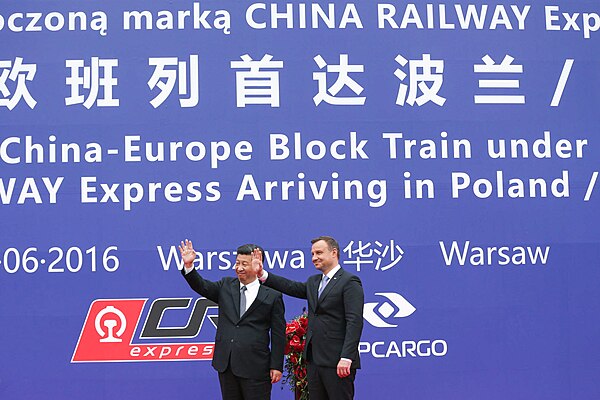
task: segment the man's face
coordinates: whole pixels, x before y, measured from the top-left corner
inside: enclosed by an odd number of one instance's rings
[[[325,241],[319,240],[313,244],[311,249],[312,259],[313,263],[317,269],[325,274],[327,273],[338,264],[338,255],[336,249],[330,249],[328,245]]]
[[[254,281],[257,277],[256,273],[252,267],[252,255],[237,255],[236,260],[235,269],[237,276],[241,283],[245,285]]]

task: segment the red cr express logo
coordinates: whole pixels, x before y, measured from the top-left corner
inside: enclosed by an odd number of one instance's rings
[[[91,304],[71,362],[108,362],[153,361],[212,360],[215,342],[191,343],[132,343],[138,325],[145,305],[148,299],[98,299]],[[187,325],[183,327],[160,327],[161,320],[168,309],[187,309],[193,299],[185,298],[164,298],[153,300],[139,337],[140,341],[162,339],[175,339],[192,338],[197,336],[206,318],[216,326],[219,317],[206,315],[209,308],[216,308],[216,304],[208,299],[196,299]]]

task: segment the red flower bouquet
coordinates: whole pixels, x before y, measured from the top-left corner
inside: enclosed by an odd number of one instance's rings
[[[302,314],[286,324],[286,337],[284,373],[283,383],[288,383],[291,390],[295,392],[296,400],[309,400],[308,393],[306,363],[303,356],[303,352],[305,344],[308,321],[306,311]]]

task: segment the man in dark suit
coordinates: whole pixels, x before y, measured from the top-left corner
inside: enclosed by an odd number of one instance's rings
[[[253,265],[262,284],[294,297],[308,299],[308,328],[304,353],[307,364],[308,387],[311,400],[346,400],[354,398],[354,382],[356,371],[360,366],[358,347],[363,327],[364,292],[359,278],[341,268],[339,264],[340,245],[332,237],[322,236],[311,241],[312,262],[320,273],[312,276],[304,283],[292,281],[263,270],[261,252],[253,252]]]
[[[215,282],[204,280],[193,267],[193,262],[196,257],[191,241],[186,240],[179,247],[185,268],[181,270],[187,282],[194,291],[218,304],[219,314],[212,365],[218,371],[222,396],[223,400],[267,400],[271,398],[271,384],[279,381],[282,375],[286,324],[284,314],[284,306],[281,293],[260,284],[252,265],[252,252],[255,251],[262,256],[262,249],[255,245],[245,245],[238,248],[235,267],[237,278],[227,277]]]

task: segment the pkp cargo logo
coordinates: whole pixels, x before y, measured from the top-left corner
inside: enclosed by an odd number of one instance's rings
[[[150,305],[147,314],[143,312],[148,299],[97,299],[91,304],[75,349],[71,362],[109,362],[156,361],[211,360],[214,352],[214,342],[188,342],[198,335],[206,318],[216,327],[219,318],[215,315],[208,315],[209,310],[217,308],[216,304],[207,299],[196,299],[190,313],[188,310],[192,302],[191,298],[161,298],[153,301]],[[184,312],[187,322],[185,326],[167,326],[170,314],[180,314]],[[143,315],[146,315],[139,334],[135,335]],[[168,344],[164,339],[171,339]]]
[[[387,292],[383,293],[374,293],[387,299],[381,302],[369,303],[364,303],[363,315],[365,320],[375,327],[382,328],[393,328],[398,326],[397,324],[389,323],[395,321],[386,322],[386,318],[388,321],[392,318],[401,318],[408,317],[416,311],[416,308],[411,304],[400,294],[392,292]]]

